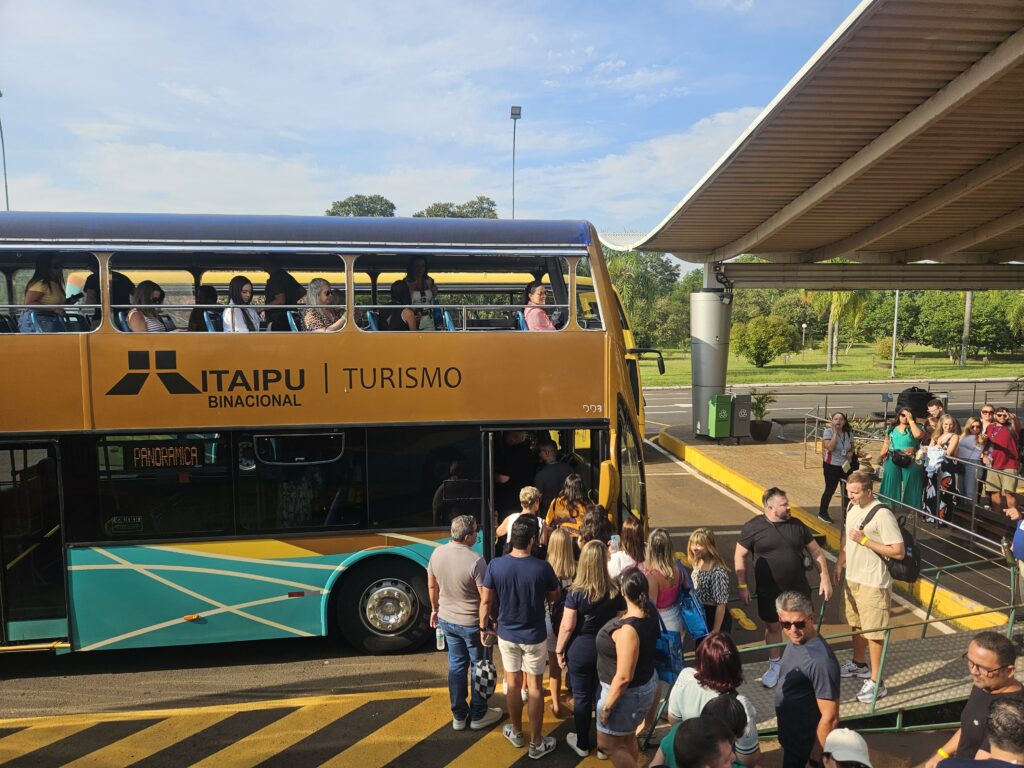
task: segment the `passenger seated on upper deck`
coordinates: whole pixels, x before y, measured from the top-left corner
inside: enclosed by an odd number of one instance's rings
[[[164,292],[160,286],[151,280],[144,280],[138,284],[132,298],[132,303],[136,305],[126,316],[130,332],[166,332],[167,330],[154,307],[162,304],[165,296]]]
[[[115,271],[110,272],[110,302],[116,313],[118,305],[123,308],[130,304],[132,295],[136,287],[132,280],[122,273]],[[97,272],[92,272],[86,279],[83,285],[83,304],[88,305],[93,305],[97,307],[92,312],[92,328],[98,326],[101,317],[100,302],[99,277]]]
[[[232,278],[229,284],[229,307],[223,311],[223,326],[225,332],[258,332],[260,328],[260,321],[257,311],[250,306],[253,293],[252,283],[247,277],[239,275]]]
[[[306,291],[296,279],[284,269],[275,269],[269,272],[265,287],[265,304],[269,307],[276,305],[295,305],[301,302],[306,295]],[[287,316],[287,309],[267,309],[265,313],[271,331],[290,331]]]
[[[35,269],[26,287],[23,303],[36,311],[36,321],[42,331],[55,331],[60,329],[54,316],[64,314],[63,306],[66,301],[66,293],[63,275],[63,261],[59,255],[42,253],[36,257]],[[31,325],[29,312],[25,311],[19,320],[21,333],[37,330]]]
[[[332,285],[324,278],[315,278],[310,281],[306,296],[306,303],[310,308],[306,309],[303,315],[303,323],[306,330],[314,332],[333,332],[341,329],[345,323],[345,315],[331,308],[333,300]]]
[[[429,274],[429,265],[426,258],[421,255],[414,255],[409,260],[406,275],[404,279],[408,286],[410,293],[410,300],[404,303],[416,305],[432,305],[439,291],[433,279]],[[433,312],[429,309],[425,309],[418,313],[418,326],[420,330],[434,330],[436,326]]]
[[[539,281],[530,282],[526,289],[527,306],[524,310],[524,318],[528,329],[538,331],[552,331],[557,330],[543,308],[546,302],[547,292],[543,283]]]
[[[405,280],[397,280],[391,285],[390,292],[392,308],[387,309],[382,312],[381,330],[392,331],[418,330],[419,326],[419,319],[417,313],[408,305],[412,304],[409,283]]]
[[[191,311],[188,323],[188,331],[193,332],[206,332],[209,330],[206,323],[204,315],[205,311],[218,311],[209,307],[218,303],[218,296],[216,288],[211,285],[201,285],[197,290],[195,296],[197,307]]]

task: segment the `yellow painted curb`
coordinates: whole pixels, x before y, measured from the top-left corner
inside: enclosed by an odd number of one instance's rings
[[[657,444],[707,477],[726,487],[760,507],[765,487],[707,455],[699,449],[662,430],[655,438]],[[911,598],[920,606],[927,606],[935,592],[932,615],[938,619],[986,610],[988,607],[944,587],[938,586],[926,579],[920,579],[913,584],[894,582],[896,589]],[[825,537],[826,545],[834,552],[838,552],[840,542],[838,529],[824,524],[821,520],[798,505],[791,504],[792,513],[814,532]],[[961,629],[974,631],[1005,626],[1009,620],[1005,614],[995,613],[950,621]]]

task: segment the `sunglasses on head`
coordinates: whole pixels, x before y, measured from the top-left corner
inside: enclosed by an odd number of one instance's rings
[[[780,621],[782,628],[787,629],[793,628],[799,630],[804,630],[806,626],[807,622],[803,620],[788,622],[790,621]]]

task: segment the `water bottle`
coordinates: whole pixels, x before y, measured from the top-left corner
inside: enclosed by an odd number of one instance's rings
[[[441,627],[437,627],[435,632],[436,640],[436,649],[440,651],[445,649],[445,635],[443,630]]]

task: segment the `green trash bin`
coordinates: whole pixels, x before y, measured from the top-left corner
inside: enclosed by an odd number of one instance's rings
[[[731,424],[732,400],[731,395],[723,394],[711,397],[708,406],[708,436],[717,439],[731,437]]]

